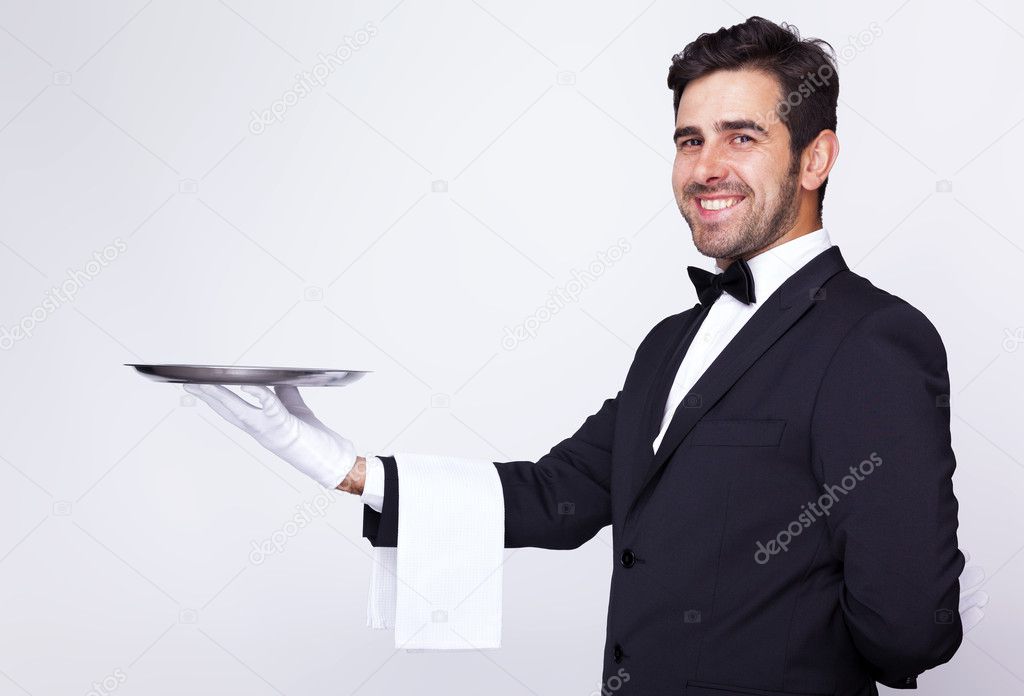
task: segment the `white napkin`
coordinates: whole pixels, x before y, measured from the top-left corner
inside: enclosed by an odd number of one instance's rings
[[[436,455],[395,453],[399,482],[398,547],[374,547],[366,625],[380,629],[395,628],[395,648],[418,649],[479,649],[500,647],[501,626],[502,568],[504,557],[504,502],[500,479],[491,461]]]

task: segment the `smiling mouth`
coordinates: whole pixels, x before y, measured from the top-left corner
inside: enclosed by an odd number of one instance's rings
[[[733,196],[735,197],[712,198],[698,198],[698,204],[702,210],[711,211],[716,211],[731,208],[743,200],[744,196]]]

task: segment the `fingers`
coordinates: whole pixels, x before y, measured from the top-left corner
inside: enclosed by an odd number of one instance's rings
[[[977,591],[960,598],[959,608],[961,612],[971,607],[983,607],[989,602],[989,595],[983,591]]]
[[[985,578],[985,573],[983,568],[979,566],[967,566],[961,573],[959,580],[962,591],[975,587],[981,584]]]
[[[208,404],[212,410],[224,419],[236,427],[245,430],[248,429],[238,416],[226,407],[219,401],[205,392],[200,388],[204,385],[188,384],[183,385],[185,391],[193,395]]]
[[[197,387],[204,396],[208,397],[207,401],[213,401],[219,403],[238,418],[244,421],[256,408],[237,395],[222,385],[204,384],[198,384]]]
[[[962,593],[959,602],[959,612],[961,616],[963,633],[966,633],[976,626],[984,617],[982,609],[989,601],[988,593],[981,590],[970,592],[971,588],[976,587],[983,583],[985,576],[984,569],[978,566],[964,567],[960,577],[960,582]],[[969,552],[963,551],[965,558],[965,563],[969,562],[971,558]]]
[[[300,394],[297,387],[293,385],[275,385],[274,391],[281,402],[290,410],[295,406],[302,408],[308,408]]]
[[[275,394],[265,387],[254,385],[242,385],[241,389],[255,398],[261,406],[255,406],[222,385],[202,384],[187,384],[184,389],[207,402],[219,415],[237,426],[246,429],[260,428],[260,422],[272,423],[276,422],[287,413]]]
[[[257,385],[245,385],[241,387],[244,392],[256,398],[262,409],[262,415],[274,422],[276,422],[287,415],[287,410],[275,394],[268,387]]]
[[[961,613],[962,629],[964,633],[968,632],[978,624],[982,620],[984,613],[982,610],[976,607],[972,607]]]
[[[288,411],[297,416],[301,417],[312,416],[312,411],[304,401],[297,387],[293,385],[278,385],[273,388],[279,400]]]
[[[258,385],[243,385],[239,388],[244,392],[254,397],[259,403],[262,408],[266,408],[271,405],[279,403],[277,398],[271,390],[264,386]]]

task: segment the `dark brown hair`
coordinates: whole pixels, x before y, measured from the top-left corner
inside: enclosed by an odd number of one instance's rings
[[[772,75],[780,86],[780,99],[774,113],[789,129],[791,144],[791,157],[795,159],[822,130],[836,130],[839,84],[832,46],[824,40],[811,38],[801,39],[797,28],[785,23],[780,25],[758,16],[752,16],[743,23],[701,35],[673,57],[668,76],[668,86],[674,93],[673,106],[676,117],[683,90],[690,81],[718,70],[756,69]],[[827,178],[818,189],[818,211],[821,215]]]

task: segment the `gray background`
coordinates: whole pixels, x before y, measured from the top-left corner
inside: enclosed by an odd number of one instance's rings
[[[503,647],[497,651],[431,655],[394,650],[392,633],[363,625],[370,566],[358,499],[340,493],[277,553],[255,563],[251,543],[269,538],[322,490],[173,387],[145,381],[120,364],[133,361],[308,365],[377,371],[352,387],[306,393],[317,414],[364,450],[446,453],[495,459],[537,459],[619,389],[636,346],[654,322],[695,302],[684,266],[710,263],[695,252],[670,190],[672,110],[665,79],[671,55],[699,34],[759,13],[830,41],[841,54],[840,154],[825,204],[826,224],[852,269],[923,310],[938,328],[948,351],[961,544],[986,571],[991,602],[951,663],[922,676],[919,694],[1024,693],[1024,640],[1021,395],[1024,337],[1017,266],[1022,260],[1017,174],[1024,148],[1024,97],[1016,77],[1024,51],[1024,8],[1010,0],[858,2],[825,9],[802,3],[563,2],[271,3],[150,0],[102,3],[1,3],[0,14],[0,323],[6,329],[27,321],[33,335],[6,341],[0,354],[0,608],[0,694],[146,693],[408,693],[591,694],[599,685],[611,557],[609,528],[576,552],[506,551]],[[251,128],[252,115],[287,97],[297,78],[370,24],[374,33],[320,84],[263,129]],[[49,291],[118,243],[113,258],[80,284],[74,299],[45,306]],[[506,328],[531,322],[536,335],[513,346],[503,342]],[[541,308],[559,289],[573,295],[549,315]],[[613,263],[592,261],[623,243],[629,251]],[[596,277],[573,285],[588,267]]]

